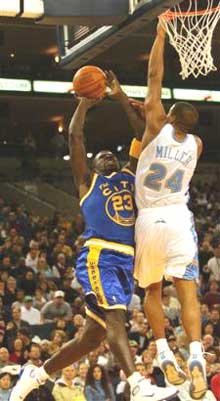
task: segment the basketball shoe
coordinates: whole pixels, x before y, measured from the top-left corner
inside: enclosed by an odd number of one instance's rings
[[[131,391],[131,401],[156,401],[169,400],[176,396],[178,390],[174,387],[170,387],[164,388],[153,385],[147,380],[141,376],[137,371],[130,376],[128,380],[130,385]],[[44,370],[44,381],[42,378],[42,368],[38,368],[32,365],[27,365],[29,366],[25,367],[16,385],[13,389],[11,393],[9,401],[23,401],[28,394],[33,390],[37,388],[45,382],[47,378],[46,372]]]
[[[186,375],[179,366],[172,351],[170,350],[165,350],[167,351],[163,351],[158,354],[157,359],[159,366],[163,372],[168,383],[174,385],[179,385],[183,384],[186,380]]]
[[[188,362],[188,368],[190,380],[190,384],[189,391],[191,398],[198,400],[202,398],[205,395],[208,388],[207,386],[206,373],[206,362],[203,356],[203,354],[192,354],[189,359]]]
[[[128,379],[128,381],[130,385],[131,401],[145,401],[147,400],[152,401],[156,401],[169,400],[175,397],[178,393],[178,389],[172,386],[170,387],[159,387],[155,385],[152,385],[149,380],[146,379],[137,372],[134,372]]]
[[[46,377],[46,372],[45,374],[45,378],[44,380],[41,378],[40,371],[41,368],[37,368],[36,366],[32,365],[28,365],[21,370],[20,376],[17,383],[16,384],[13,388],[9,398],[9,401],[23,401],[30,392],[35,389],[39,388],[40,385],[44,384],[48,377]]]

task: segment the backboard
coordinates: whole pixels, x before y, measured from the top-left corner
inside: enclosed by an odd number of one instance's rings
[[[59,25],[57,32],[61,63],[65,68],[71,69],[75,69],[85,64],[89,63],[89,61],[121,40],[133,31],[135,31],[149,23],[155,18],[167,9],[180,1],[178,0],[129,0],[127,6],[127,15],[117,24],[104,24],[104,17],[102,26],[94,24],[79,24],[75,23],[66,25]],[[114,5],[112,0],[107,0],[110,4],[112,1],[112,8]]]

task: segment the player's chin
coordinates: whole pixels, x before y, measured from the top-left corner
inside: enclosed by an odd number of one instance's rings
[[[103,168],[102,173],[100,174],[107,175],[105,176],[112,174],[114,172],[118,171],[118,170],[117,166],[113,165]]]

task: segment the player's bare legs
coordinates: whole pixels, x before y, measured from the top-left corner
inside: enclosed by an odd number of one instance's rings
[[[53,356],[45,363],[44,367],[49,376],[50,375],[79,360],[91,351],[99,346],[100,342],[107,337],[111,351],[116,355],[121,367],[128,378],[135,370],[135,366],[130,350],[127,335],[125,328],[125,314],[123,310],[112,310],[110,311],[106,311],[106,316],[107,332],[97,323],[92,319],[88,318],[88,320],[84,331],[80,337],[71,341],[64,345],[60,351]]]
[[[149,286],[146,290],[144,309],[147,319],[150,325],[156,340],[163,338],[165,338],[164,318],[164,314],[161,301],[162,282],[158,282],[160,283],[155,283]],[[155,316],[157,317],[155,320]]]
[[[42,384],[54,373],[79,360],[88,353],[97,347],[103,339],[107,337],[111,350],[117,358],[128,378],[131,392],[131,401],[145,401],[147,396],[149,401],[157,401],[168,400],[176,395],[178,391],[170,387],[166,388],[162,388],[152,385],[137,372],[135,371],[135,367],[130,350],[127,336],[125,328],[125,315],[123,311],[119,310],[113,310],[106,312],[107,331],[103,328],[91,318],[87,318],[87,322],[82,335],[75,339],[70,341],[65,345],[40,368],[30,365],[25,368],[18,383],[14,388],[10,396],[10,401],[23,401],[28,394],[34,389],[39,387]]]
[[[189,373],[191,378],[190,395],[195,399],[199,399],[203,397],[207,390],[206,371],[206,365],[204,357],[203,359],[203,354],[201,342],[201,324],[200,307],[197,296],[197,286],[195,281],[191,281],[180,279],[175,278],[175,283],[177,291],[178,298],[181,304],[181,309],[182,323],[190,343],[190,357],[188,363]]]
[[[83,332],[81,336],[70,341],[61,348],[61,350],[54,354],[49,360],[45,362],[44,367],[45,370],[49,376],[81,359],[82,357],[98,347],[102,341],[106,338],[106,330],[99,325],[96,321],[88,317],[87,318],[86,324]]]
[[[106,312],[107,334],[107,339],[112,352],[117,358],[120,364],[120,365],[127,377],[131,376],[136,369],[132,355],[130,351],[128,339],[126,330],[125,325],[126,321],[125,316],[125,312],[122,310],[110,310]]]
[[[171,384],[178,385],[182,384],[186,380],[186,376],[182,370],[179,367],[174,356],[174,355],[170,349],[165,336],[164,319],[164,314],[161,300],[162,282],[152,284],[147,288],[146,292],[144,308],[146,316],[151,327],[155,338],[157,347],[158,359],[159,364],[165,375],[167,380]]]

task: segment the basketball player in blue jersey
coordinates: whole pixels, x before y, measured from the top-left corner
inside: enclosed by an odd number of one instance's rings
[[[78,259],[76,270],[77,277],[84,290],[87,304],[86,311],[87,318],[83,333],[77,338],[69,342],[40,368],[30,366],[26,367],[19,381],[11,394],[10,401],[22,401],[32,389],[36,388],[54,373],[77,361],[94,349],[96,349],[106,337],[113,353],[119,362],[128,379],[130,385],[132,401],[143,401],[147,399],[153,401],[165,400],[173,397],[177,392],[175,387],[160,388],[151,384],[136,371],[133,359],[130,351],[125,325],[125,309],[130,302],[133,290],[134,234],[135,215],[134,202],[134,177],[140,145],[135,138],[130,153],[130,161],[125,168],[120,169],[119,163],[114,154],[107,150],[98,153],[93,162],[93,172],[88,168],[83,132],[86,115],[88,111],[95,103],[93,100],[81,99],[77,109],[72,118],[69,129],[69,147],[74,180],[79,194],[82,211],[85,219],[86,227],[84,234],[85,242]],[[138,131],[140,123],[126,96],[122,91],[116,78],[111,72],[107,74],[109,86],[111,87],[111,96],[119,100],[127,113],[131,123]]]
[[[151,326],[156,341],[158,353],[158,361],[169,383],[179,385],[183,384],[187,376],[181,371],[169,347],[165,337],[164,320],[161,298],[162,280],[164,276],[171,277],[175,284],[182,311],[182,322],[189,341],[190,355],[188,362],[190,381],[190,394],[193,399],[201,399],[205,394],[207,389],[205,360],[202,353],[200,308],[197,298],[197,281],[199,276],[198,261],[197,236],[194,227],[193,216],[187,206],[189,185],[199,157],[202,151],[202,143],[200,138],[191,134],[198,120],[197,110],[191,104],[182,102],[173,105],[167,116],[161,101],[161,91],[164,68],[163,58],[165,39],[165,31],[159,22],[157,34],[150,56],[148,71],[148,93],[145,103],[146,127],[142,143],[142,152],[139,159],[136,176],[136,201],[138,209],[138,216],[136,224],[136,252],[135,275],[141,287],[146,288],[145,310],[148,321]]]

